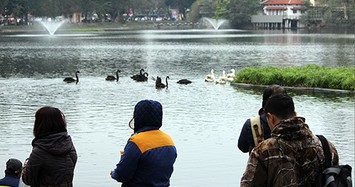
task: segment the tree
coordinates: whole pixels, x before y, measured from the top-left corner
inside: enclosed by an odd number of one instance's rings
[[[110,7],[109,11],[113,18],[113,20],[121,20],[121,22],[125,22],[126,21],[125,19],[121,19],[123,14],[126,13],[128,13],[129,7],[128,8],[129,1],[123,0],[111,0],[110,3],[111,7]]]
[[[231,10],[233,10],[229,7],[233,5],[231,5],[231,0],[220,0],[222,1],[218,1],[215,3],[216,8],[214,16],[217,19],[225,18],[225,19],[229,18],[231,14]]]
[[[330,8],[325,12],[325,20],[331,23],[336,23],[334,24],[341,23],[347,23],[349,24],[354,23],[355,4],[354,0],[320,0],[319,4]]]
[[[27,22],[28,4],[28,0],[2,0],[0,6],[1,9],[0,10],[1,11],[3,12],[3,16],[7,18],[10,16],[14,16],[12,17],[16,20],[16,24],[18,23],[17,18],[21,18],[21,23]]]
[[[186,10],[190,8],[192,5],[192,4],[196,2],[196,0],[165,0],[166,7],[167,5],[168,7],[178,9],[179,13],[183,15],[183,17],[186,17],[186,12],[187,12]]]
[[[196,0],[191,6],[190,10],[188,14],[188,19],[193,22],[197,22],[198,21],[203,17],[213,17],[213,16],[215,12],[214,7],[212,2],[211,1],[213,0]]]
[[[32,0],[32,9],[33,14],[37,17],[45,17],[54,18],[59,15],[61,15],[60,7],[61,3],[61,0]]]
[[[256,14],[257,11],[260,5],[259,0],[215,0],[216,2],[216,6],[215,17],[218,18],[224,18],[230,21],[230,22],[234,27],[238,27],[245,26],[251,23],[251,16],[255,14]]]

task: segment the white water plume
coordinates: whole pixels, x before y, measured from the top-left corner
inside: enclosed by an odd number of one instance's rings
[[[214,29],[217,30],[221,27],[220,26],[224,24],[227,20],[223,19],[216,19],[205,17],[203,18],[202,19],[206,21],[212,26],[213,26]]]
[[[46,20],[48,21],[42,21],[41,19],[40,23],[43,25],[50,35],[54,35],[56,31],[61,27],[59,26],[62,26],[65,22],[64,20],[58,21],[51,21],[51,19]]]

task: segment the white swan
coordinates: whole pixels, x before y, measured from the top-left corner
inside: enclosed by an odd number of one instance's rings
[[[214,82],[215,78],[214,74],[214,70],[212,69],[211,68],[211,73],[207,75],[206,74],[205,81],[206,82]]]
[[[227,74],[227,81],[233,81],[235,76],[235,69],[231,69],[230,71],[231,72]]]
[[[226,84],[227,79],[228,80],[225,74],[225,73],[224,69],[222,72],[222,76],[219,76],[219,78],[216,82],[216,84]]]
[[[228,72],[227,74],[227,78],[234,78],[235,76],[235,69],[231,69],[229,74]]]

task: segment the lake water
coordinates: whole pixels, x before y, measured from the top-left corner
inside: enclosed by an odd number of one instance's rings
[[[74,187],[97,186],[120,186],[108,175],[120,158],[119,151],[123,148],[132,132],[127,125],[132,116],[134,106],[140,99],[152,99],[160,101],[163,106],[164,113],[162,130],[170,134],[174,140],[178,151],[178,156],[170,185],[176,187],[197,186],[238,186],[247,163],[248,155],[240,152],[235,145],[245,120],[257,114],[262,99],[260,90],[251,90],[225,85],[204,82],[204,76],[214,69],[216,77],[232,68],[238,70],[244,67],[272,65],[281,66],[296,66],[310,64],[317,64],[331,66],[354,65],[354,34],[306,33],[299,31],[253,31],[233,30],[211,31],[191,30],[193,31],[116,31],[93,33],[60,33],[55,35],[23,33],[0,33],[0,132],[0,169],[5,167],[5,163],[11,156],[25,161],[31,151],[32,131],[35,113],[38,108],[45,105],[55,106],[62,110],[66,116],[69,133],[72,137],[78,153],[78,162],[75,170]],[[344,95],[320,95],[292,93],[299,116],[304,116],[314,134],[323,134],[334,143],[340,156],[340,163],[354,165],[354,96]],[[170,77],[168,89],[157,90],[151,77]],[[150,74],[148,82],[135,82],[129,77],[139,72],[142,67]],[[74,76],[75,70],[80,70],[79,84],[67,84],[62,81],[65,76]],[[113,74],[117,69],[121,70],[119,82],[106,82],[105,77],[109,74]],[[180,85],[175,82],[185,77],[194,83],[188,85]]]

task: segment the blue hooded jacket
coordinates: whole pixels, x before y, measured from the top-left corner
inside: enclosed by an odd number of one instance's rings
[[[111,172],[111,177],[119,182],[122,182],[122,187],[144,187],[148,186],[161,187],[166,187],[170,186],[170,178],[173,172],[173,165],[175,162],[177,156],[177,152],[173,141],[170,136],[159,129],[162,124],[162,107],[159,102],[150,100],[144,100],[137,103],[134,112],[134,133],[130,138],[125,146],[124,151],[119,162],[116,166],[116,169]]]
[[[0,186],[5,185],[3,186],[18,187],[19,185],[19,179],[20,181],[19,177],[16,176],[11,174],[7,174],[4,178],[0,179]]]

